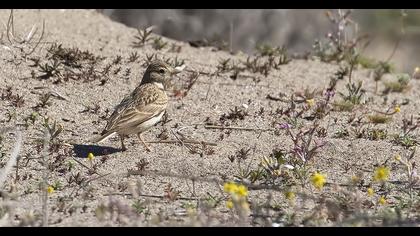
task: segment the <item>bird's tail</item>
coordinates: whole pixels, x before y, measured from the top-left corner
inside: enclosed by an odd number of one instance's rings
[[[104,141],[112,136],[116,134],[116,132],[114,131],[109,131],[98,137],[94,138],[91,140],[90,141],[94,143],[99,143]]]

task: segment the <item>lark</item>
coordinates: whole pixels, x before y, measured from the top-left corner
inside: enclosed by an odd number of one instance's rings
[[[165,91],[173,75],[179,72],[164,62],[159,60],[155,60],[148,66],[140,83],[134,90],[134,91],[123,99],[120,104],[116,106],[99,138],[94,139],[93,142],[101,142],[116,134],[118,134],[121,140],[121,147],[123,151],[125,151],[124,138],[135,133],[148,152],[150,149],[142,137],[142,133],[148,130],[160,121],[166,110],[168,102],[168,97]]]

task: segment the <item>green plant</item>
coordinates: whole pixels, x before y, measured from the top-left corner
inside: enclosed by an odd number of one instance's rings
[[[400,74],[402,75],[397,75],[397,81],[390,81],[384,82],[385,88],[384,92],[382,93],[386,94],[390,92],[401,92],[405,91],[408,87],[409,82],[410,80],[410,76],[407,74]]]
[[[247,111],[244,109],[240,107],[235,106],[234,109],[230,109],[229,113],[227,115],[226,113],[222,114],[219,120],[223,123],[224,123],[228,120],[236,121],[237,120],[244,120],[246,116],[248,116],[249,115]]]
[[[182,48],[182,46],[175,44],[177,43],[173,43],[172,42],[171,47],[169,51],[171,52],[180,53]]]
[[[372,129],[367,132],[367,139],[372,140],[382,140],[387,138],[387,131],[383,129]]]
[[[250,148],[241,148],[240,150],[236,151],[234,155],[231,155],[228,157],[231,162],[236,162],[238,166],[238,174],[234,176],[242,180],[248,179],[251,183],[253,183],[259,180],[262,180],[264,176],[262,175],[264,174],[262,169],[261,168],[257,168],[256,170],[252,169],[250,165],[251,163],[250,161],[246,168],[243,167],[244,162],[247,160],[251,150]]]
[[[408,148],[412,147],[417,146],[418,142],[415,136],[411,135],[397,135],[396,137],[395,135],[394,141],[395,143],[400,145],[406,148]]]
[[[116,65],[120,64],[122,60],[122,56],[121,55],[117,55],[115,59],[114,59],[112,63],[115,65]]]
[[[357,105],[361,103],[361,100],[364,94],[365,94],[365,90],[363,89],[362,88],[362,81],[360,81],[356,84],[354,83],[350,83],[346,84],[347,94],[341,93],[343,92],[338,92],[345,102],[349,102],[354,105]]]
[[[41,95],[40,95],[39,99],[39,103],[35,106],[36,109],[43,108],[47,107],[45,106],[50,106],[51,104],[50,97],[51,99],[51,93],[45,93]]]
[[[33,125],[39,116],[39,113],[35,112],[32,112],[32,113],[24,118],[25,123],[25,127],[28,128],[30,123],[31,124]]]
[[[163,41],[162,38],[163,37],[155,37],[153,40],[152,47],[156,50],[160,50],[166,47],[168,43]]]
[[[185,65],[185,60],[183,59],[179,59],[177,55],[176,57],[171,60],[172,59],[169,59],[169,63],[167,64],[169,64],[175,68],[178,67]]]
[[[403,117],[401,129],[402,127],[402,131],[401,133],[394,136],[394,142],[397,144],[401,145],[406,148],[409,148],[417,145],[418,143],[416,137],[411,133],[419,127],[419,121],[415,121],[412,114],[409,119],[405,118],[404,118]]]
[[[280,47],[274,47],[270,45],[266,44],[258,44],[256,47],[257,52],[262,56],[276,56],[282,54],[286,51],[286,48],[284,46]]]
[[[375,94],[377,91],[378,87],[378,83],[382,78],[383,75],[392,71],[391,65],[389,63],[380,61],[375,67],[374,70],[374,78],[373,76],[375,83]]]
[[[55,183],[50,186],[52,186],[54,190],[58,190],[62,189],[63,186],[62,183],[58,180],[54,182]]]
[[[335,109],[335,110],[340,111],[344,111],[348,112],[352,111],[355,105],[355,103],[354,105],[351,101],[347,101],[341,100],[343,101],[337,101],[333,103],[333,105]]]
[[[151,54],[146,54],[146,59],[144,59],[145,61],[143,64],[144,67],[147,67],[152,61],[157,59],[157,54],[155,53]]]
[[[129,63],[132,63],[138,60],[140,56],[139,55],[137,52],[138,51],[130,53],[128,60]]]
[[[51,65],[47,63],[46,63],[43,65],[40,64],[39,67],[39,71],[45,74],[39,76],[40,78],[47,79],[56,75],[61,75],[60,68],[61,63],[57,60],[54,60]]]
[[[389,122],[392,118],[386,115],[382,114],[374,114],[372,115],[368,115],[367,117],[371,123],[377,124],[381,124]]]
[[[139,34],[135,36],[135,39],[138,41],[133,42],[133,47],[143,47],[147,42],[151,40],[151,36],[153,29],[153,27],[149,27],[141,30],[139,29],[137,29],[138,33]]]
[[[332,11],[326,11],[326,15],[329,20],[334,26],[333,32],[328,33],[325,41],[316,40],[313,46],[314,54],[322,60],[320,61],[330,62],[334,61],[339,62],[344,61],[350,61],[356,55],[361,51],[358,47],[363,40],[367,38],[367,35],[363,35],[359,36],[357,30],[357,25],[350,17],[353,10],[348,10],[344,11],[340,9],[338,9],[335,15]],[[347,36],[349,35],[348,31],[353,31],[354,38],[350,39]],[[369,42],[370,41],[366,41],[362,47],[362,49],[368,46]],[[356,64],[362,62],[359,58],[356,60]],[[353,29],[350,29],[352,25]]]
[[[9,101],[12,106],[17,107],[21,107],[24,105],[25,101],[24,96],[22,95],[17,94],[13,94],[11,86],[7,86],[4,94],[3,91],[0,97],[1,100],[5,100]]]
[[[231,65],[230,67],[229,63],[231,59],[229,58],[225,59],[219,60],[219,64],[217,66],[217,71],[223,73],[223,72],[227,72],[231,70]]]
[[[334,138],[344,138],[349,136],[349,131],[345,128],[341,128],[337,130],[334,135]]]
[[[147,206],[145,201],[137,200],[136,200],[132,203],[131,207],[132,206],[137,214],[148,214],[149,212],[149,208]]]
[[[56,120],[51,126],[49,117],[44,117],[44,119],[43,126],[46,128],[49,135],[49,138],[50,142],[54,142],[59,135],[63,130],[63,126],[61,125],[57,125]]]

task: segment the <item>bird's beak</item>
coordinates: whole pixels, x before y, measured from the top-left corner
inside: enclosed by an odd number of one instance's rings
[[[171,74],[173,76],[181,72],[185,69],[186,65],[181,65],[183,66],[179,66],[172,69]]]
[[[176,67],[171,69],[170,72],[170,79],[166,81],[164,85],[165,89],[167,89],[173,86],[172,80],[173,81],[176,77],[176,75],[183,71],[185,67],[185,65],[181,65],[183,66]]]

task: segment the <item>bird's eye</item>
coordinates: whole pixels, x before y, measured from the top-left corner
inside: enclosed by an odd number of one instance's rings
[[[164,69],[160,69],[159,72],[160,74],[164,74],[165,72],[165,70]]]

